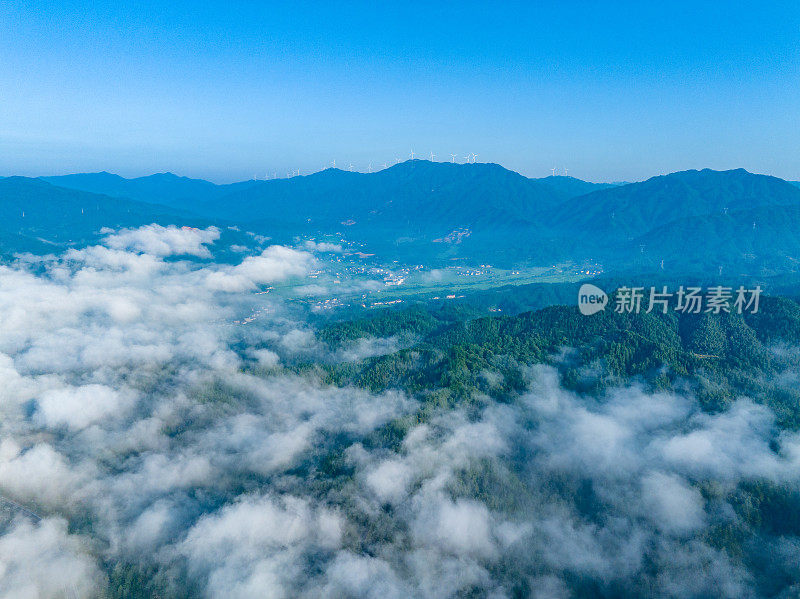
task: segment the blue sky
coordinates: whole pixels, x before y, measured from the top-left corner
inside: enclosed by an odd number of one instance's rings
[[[0,0],[0,175],[33,175],[105,170],[131,176],[167,171],[219,181],[238,180],[300,168],[304,174],[336,162],[363,170],[407,157],[411,149],[443,159],[476,151],[479,161],[497,162],[531,176],[547,176],[552,166],[588,180],[635,180],[684,168],[743,168],[800,180],[800,3],[678,2],[665,3],[615,2],[441,3],[341,3],[141,2],[129,7],[121,3],[23,2]]]

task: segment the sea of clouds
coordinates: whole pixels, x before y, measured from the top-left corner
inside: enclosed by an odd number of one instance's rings
[[[273,284],[307,285],[309,272],[326,268],[318,246],[260,248],[232,266],[209,260],[219,231],[154,226],[109,232],[101,244],[45,257],[22,256],[0,268],[0,597],[101,597],[115,564],[150,566],[185,591],[211,598],[355,597],[378,598],[489,596],[567,597],[586,580],[608,593],[678,596],[697,595],[740,597],[758,594],[753,575],[739,560],[707,544],[703,534],[711,525],[737,518],[730,506],[704,498],[695,483],[709,480],[727,489],[756,477],[798,487],[800,436],[776,430],[772,413],[742,397],[724,414],[704,414],[691,397],[648,393],[637,387],[614,389],[601,402],[562,390],[555,369],[539,365],[528,369],[529,391],[511,404],[488,403],[479,413],[451,409],[409,429],[398,448],[370,442],[372,433],[391,420],[416,412],[418,401],[396,390],[375,395],[363,389],[325,385],[314,372],[302,375],[282,365],[326,351],[315,340],[312,327],[282,295],[254,293]],[[780,538],[775,568],[788,578],[800,580],[800,539]],[[393,340],[362,340],[330,359],[348,360],[397,349]],[[330,485],[317,465],[327,452],[338,456],[341,480]],[[488,469],[497,488],[481,495],[469,482]],[[591,488],[592,518],[575,498],[585,494]]]

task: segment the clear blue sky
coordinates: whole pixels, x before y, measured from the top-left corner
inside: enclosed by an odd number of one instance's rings
[[[675,2],[531,2],[498,6],[466,1],[433,3],[331,2],[308,3],[180,2],[0,2],[0,175],[32,175],[107,170],[130,176],[168,171],[225,182],[291,169],[316,170],[332,161],[364,170],[415,152],[449,160],[451,152],[480,154],[478,160],[497,162],[531,176],[546,176],[554,166],[588,180],[634,180],[685,168],[743,168],[800,180],[800,2]]]

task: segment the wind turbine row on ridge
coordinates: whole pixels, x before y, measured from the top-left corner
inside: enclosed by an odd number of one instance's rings
[[[258,174],[254,174],[252,180],[256,181],[260,180],[264,180],[278,179],[278,173],[276,172],[271,175],[267,172],[262,179],[259,178]],[[476,163],[479,155],[473,152],[463,157],[466,163]],[[301,175],[301,168],[286,171],[286,178],[289,178]],[[433,163],[437,156],[432,150],[427,158]],[[373,161],[368,162],[367,173],[373,173]],[[356,171],[354,165],[351,161],[348,165],[347,170],[352,172]],[[450,153],[451,159],[451,163],[455,163],[458,153]],[[412,161],[419,155],[411,149],[410,156]],[[330,164],[330,168],[336,169],[336,159],[333,159]],[[401,157],[396,157],[393,164],[399,164],[401,161]],[[383,169],[388,168],[389,164],[383,161]],[[555,168],[553,172],[555,175]]]

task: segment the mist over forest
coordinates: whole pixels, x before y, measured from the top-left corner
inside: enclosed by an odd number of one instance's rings
[[[232,263],[212,259],[221,230],[152,226],[106,231],[98,244],[43,256],[24,254],[0,266],[0,509],[0,594],[4,597],[345,597],[794,596],[800,579],[800,413],[796,390],[800,308],[794,300],[766,298],[765,316],[703,315],[693,319],[661,314],[580,316],[572,305],[515,315],[477,317],[466,308],[420,305],[341,320],[321,316],[296,297],[333,286],[370,287],[332,274],[337,248],[310,243],[284,247],[265,242]],[[722,358],[714,363],[697,358],[711,348]]]

